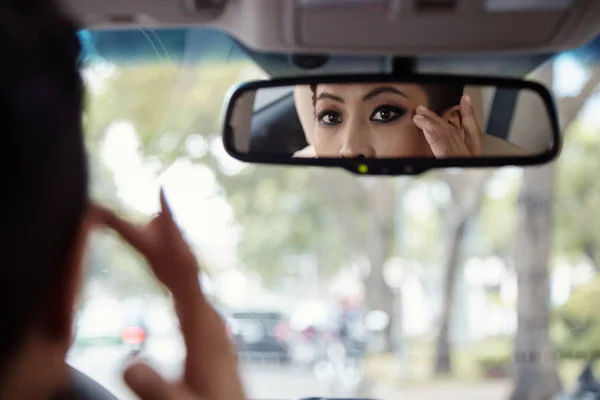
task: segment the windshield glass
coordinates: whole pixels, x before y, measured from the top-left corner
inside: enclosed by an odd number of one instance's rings
[[[530,77],[553,87],[565,133],[565,146],[558,163],[542,168],[432,172],[417,178],[361,178],[333,169],[256,166],[240,163],[226,155],[220,137],[224,96],[234,84],[269,77],[235,41],[216,31],[197,29],[81,32],[83,68],[88,93],[84,123],[91,168],[93,198],[134,220],[145,222],[159,209],[158,187],[163,187],[178,222],[202,264],[201,284],[225,321],[239,353],[249,399],[291,399],[322,396],[419,399],[504,399],[530,377],[533,369],[545,370],[541,384],[555,393],[571,391],[587,360],[600,354],[600,312],[594,309],[600,301],[600,236],[593,219],[600,215],[600,152],[600,98],[596,89],[600,73],[598,43],[579,51],[562,54],[532,72]],[[110,234],[98,233],[91,242],[84,293],[76,325],[76,340],[67,361],[126,400],[135,398],[122,381],[122,370],[134,350],[166,376],[175,378],[181,370],[184,350],[168,295],[154,282],[141,258]],[[283,91],[266,100],[264,105],[285,100],[293,94]]]

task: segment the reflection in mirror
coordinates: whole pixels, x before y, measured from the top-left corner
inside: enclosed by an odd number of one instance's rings
[[[240,154],[281,155],[298,158],[384,158],[513,157],[536,156],[548,152],[553,146],[553,133],[551,119],[543,99],[537,92],[529,89],[438,83],[379,82],[361,83],[322,83],[310,85],[267,87],[246,91],[235,100],[229,123],[233,133],[233,147]]]

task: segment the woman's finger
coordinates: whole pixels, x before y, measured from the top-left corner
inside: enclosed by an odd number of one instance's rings
[[[442,123],[446,122],[443,118],[433,111],[426,107],[422,105],[421,105],[417,107],[415,111],[417,115],[422,115],[436,122],[437,123]]]
[[[449,153],[448,142],[446,139],[440,126],[423,115],[418,114],[412,119],[416,126],[422,130],[427,141],[435,157],[438,158],[446,157]]]
[[[183,382],[193,393],[200,393],[209,399],[243,399],[243,389],[240,383],[236,354],[232,343],[227,336],[225,323],[211,305],[206,301],[187,295],[179,304],[178,313],[181,329],[186,347],[186,356]]]
[[[127,384],[132,390],[142,400],[179,400],[176,395],[174,386],[165,381],[159,374],[146,364],[138,363],[128,368],[124,374],[124,379]]]
[[[143,228],[137,226],[125,220],[106,208],[94,205],[95,220],[102,225],[115,231],[129,244],[137,250],[145,254],[147,246],[143,232]]]
[[[170,207],[166,199],[165,193],[163,188],[161,188],[160,193],[160,200],[161,210],[160,214],[166,218],[169,222],[170,221],[174,223],[171,225],[175,225],[173,215]]]
[[[460,105],[463,127],[465,134],[465,142],[471,154],[475,156],[482,156],[483,136],[481,130],[477,121],[474,108],[470,96],[464,95],[461,99]]]
[[[432,121],[435,125],[439,125],[443,130],[439,131],[446,134],[448,141],[452,143],[458,143],[458,141],[463,141],[461,136],[450,123],[435,112],[431,110],[426,107],[421,105],[416,108],[417,115],[421,115]]]
[[[442,128],[438,122],[431,119],[423,115],[418,114],[414,116],[413,121],[417,127],[424,131],[428,132],[434,142],[441,141],[444,139],[444,133]]]

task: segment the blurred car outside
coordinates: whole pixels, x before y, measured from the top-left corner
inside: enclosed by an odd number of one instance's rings
[[[291,361],[290,346],[291,331],[288,319],[283,312],[270,310],[237,310],[232,313],[230,318],[232,337],[237,349],[240,359],[252,362],[272,362],[286,364]]]

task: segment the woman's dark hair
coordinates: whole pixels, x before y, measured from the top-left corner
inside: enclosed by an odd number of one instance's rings
[[[35,320],[49,310],[47,306],[64,294],[59,291],[66,277],[67,258],[86,208],[88,196],[88,178],[82,131],[82,107],[83,87],[78,65],[80,46],[77,35],[77,26],[58,6],[53,0],[7,0],[0,3],[0,45],[4,54],[0,63],[0,85],[1,157],[0,180],[2,187],[0,198],[0,315],[2,319],[0,334],[0,373],[5,372],[12,358],[29,334]]]
[[[461,98],[464,92],[464,85],[450,85],[446,84],[442,85],[432,84],[427,84],[422,86],[427,95],[429,103],[428,105],[430,109],[438,114],[441,114],[453,107],[460,104]],[[316,84],[312,84],[310,87],[312,94],[313,107],[316,103]]]
[[[464,92],[464,85],[451,85],[445,84],[441,85],[437,84],[427,84],[422,86],[428,97],[429,108],[436,113],[440,115],[455,106],[459,105]]]

